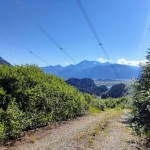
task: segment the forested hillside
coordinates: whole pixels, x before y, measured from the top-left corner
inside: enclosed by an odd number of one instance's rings
[[[127,94],[129,89],[128,89],[126,85],[122,83],[113,85],[109,90],[105,85],[97,86],[96,85],[92,79],[87,78],[79,79],[75,78],[71,78],[67,80],[66,79],[66,83],[70,85],[71,85],[76,88],[81,92],[90,94],[96,96],[101,96],[102,98],[106,98],[110,97],[113,98],[117,98],[125,96],[129,95]]]
[[[121,83],[119,84],[113,85],[107,93],[107,96],[113,98],[117,98],[122,97],[126,95],[128,89],[127,88],[125,84]]]
[[[0,58],[0,64],[11,66],[12,65],[1,57]]]
[[[103,86],[96,86],[93,80],[91,79],[86,78],[80,79],[75,78],[71,78],[67,80],[66,79],[66,83],[68,83],[68,84],[73,86],[79,90],[80,92],[87,93],[92,94],[90,95],[100,96],[104,93],[108,91],[107,87],[102,85]]]

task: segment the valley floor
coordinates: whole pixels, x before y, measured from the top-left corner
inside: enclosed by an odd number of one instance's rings
[[[0,149],[5,150],[5,149],[16,150],[131,150],[142,149],[139,144],[140,140],[139,137],[133,135],[128,123],[127,118],[128,118],[129,110],[117,110],[113,109],[115,110],[110,110],[103,112],[95,114],[88,115],[81,117],[78,118],[72,121],[68,121],[65,123],[52,128],[52,126],[47,127],[40,129],[33,133],[29,134],[29,133],[24,136],[20,141],[18,141],[12,146],[8,148],[0,148]]]

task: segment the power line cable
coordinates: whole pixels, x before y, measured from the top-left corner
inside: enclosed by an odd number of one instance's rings
[[[47,65],[49,65],[49,63],[37,54],[33,51],[24,45],[20,43],[15,39],[11,36],[9,35],[5,32],[3,31],[5,30],[0,29],[0,33],[4,35],[12,41],[24,49],[24,50],[32,55]]]
[[[30,15],[26,10],[22,8],[20,4],[19,4],[17,0],[13,0],[15,4],[18,8],[24,15],[24,16],[28,17],[28,18],[34,26],[35,26],[47,37],[50,41],[51,42],[63,53],[65,54],[63,55],[65,55],[74,63],[72,64],[76,64],[76,62],[74,58],[59,44],[45,29]],[[86,74],[90,75],[84,68],[80,67],[81,70]]]
[[[25,16],[30,20],[32,24],[38,28],[50,41],[52,43],[66,56],[74,63],[75,63],[75,61],[71,55],[56,41],[42,26],[27,12],[18,2],[17,0],[13,0],[18,9],[25,15],[23,16]]]
[[[16,44],[21,47],[27,52],[35,57],[46,64],[46,65],[50,66],[50,64],[44,59],[37,54],[26,46],[19,42],[9,34],[4,31],[5,30],[0,29],[0,33],[4,35],[4,36]],[[86,75],[90,75],[85,69],[80,66],[79,69],[80,67],[81,71],[83,71]]]
[[[24,14],[24,16],[28,17],[28,18],[34,26],[35,26],[49,39],[60,51],[64,53],[64,55],[65,55],[75,64],[76,62],[72,56],[57,42],[43,27],[28,13],[18,2],[17,0],[13,0],[18,9]],[[96,32],[94,32],[95,31],[93,27],[92,32],[93,30],[95,36],[98,40],[98,35],[97,37]],[[84,68],[80,67],[82,71],[86,73],[87,74],[88,74],[87,72]],[[100,45],[103,45],[100,43],[99,41]],[[92,25],[91,26],[92,28]]]
[[[104,54],[107,59],[110,60],[110,58],[105,48],[98,35],[95,28],[94,27],[85,9],[83,6],[83,3],[82,5],[81,0],[76,0],[77,4],[83,15],[86,21],[94,36],[97,42]],[[112,64],[111,65],[111,66],[117,78],[120,79],[120,77],[117,71],[116,70],[115,66]]]

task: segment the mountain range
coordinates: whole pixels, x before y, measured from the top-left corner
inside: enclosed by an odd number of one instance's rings
[[[64,67],[60,65],[43,67],[41,68],[45,73],[49,74],[53,74],[57,76],[61,77],[65,79],[72,78],[83,78],[102,79],[126,79],[137,78],[140,74],[140,68],[138,67],[125,65],[119,64],[112,64],[107,62],[105,63],[101,63],[97,61],[89,61],[85,60],[77,64],[72,64]]]
[[[97,61],[89,61],[85,60],[77,64],[72,64],[64,67],[60,65],[52,66],[41,67],[41,68],[45,73],[49,74],[53,74],[57,76],[61,77],[65,79],[72,78],[83,78],[102,79],[126,79],[137,78],[140,74],[140,68],[138,67],[125,65],[117,64],[112,64],[107,62],[105,63],[101,63]],[[0,64],[7,64],[5,65],[11,66],[11,64],[7,61],[0,57]]]
[[[1,64],[5,65],[3,64],[10,66],[12,65],[7,61],[5,60],[1,57],[0,58],[0,64]]]

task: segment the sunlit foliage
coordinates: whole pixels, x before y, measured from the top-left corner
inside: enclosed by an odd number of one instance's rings
[[[148,62],[145,64],[141,65],[142,72],[141,75],[135,84],[135,91],[133,107],[133,119],[134,123],[133,125],[137,133],[142,133],[144,132],[149,138],[150,136],[150,52],[149,50],[147,57]]]
[[[49,124],[49,123],[73,118],[80,114],[85,112],[88,108],[87,102],[89,97],[86,97],[71,86],[67,85],[63,79],[56,77],[52,75],[47,75],[42,72],[39,68],[33,65],[31,67],[30,65],[9,67],[4,65],[0,65],[0,139],[1,143],[2,143],[8,140],[17,138],[21,132],[21,131],[31,129]]]

